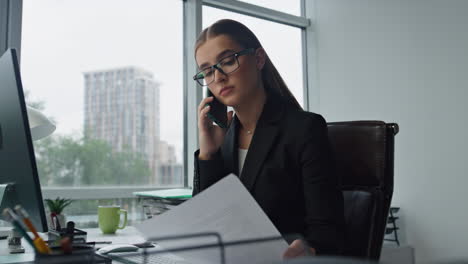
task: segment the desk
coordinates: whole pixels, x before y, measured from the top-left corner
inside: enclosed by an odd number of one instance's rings
[[[145,240],[134,227],[128,226],[122,230],[117,230],[116,234],[110,235],[103,235],[99,229],[100,228],[84,229],[87,233],[87,242],[97,241],[112,241],[112,244],[128,244],[141,243],[145,241]],[[25,248],[26,252],[21,254],[9,254],[8,251],[7,239],[3,240],[0,240],[0,263],[10,264],[17,263],[34,263],[34,254],[33,250],[26,241],[22,238],[22,243]],[[98,248],[106,245],[97,244],[95,248]],[[42,238],[46,238],[46,234],[42,235],[41,233]]]

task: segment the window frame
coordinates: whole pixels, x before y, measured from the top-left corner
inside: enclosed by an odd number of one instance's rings
[[[2,54],[9,48],[14,48],[17,50],[18,60],[20,61],[21,34],[22,18],[22,0],[17,1],[13,0],[0,0],[0,53]]]
[[[220,9],[299,28],[302,32],[303,76],[304,90],[303,103],[305,110],[319,112],[319,91],[317,83],[316,50],[315,32],[311,22],[315,20],[315,1],[301,0],[301,16],[298,16],[236,0],[183,0],[183,72],[184,76],[183,85],[183,116],[183,131],[184,183],[184,187],[192,187],[194,173],[193,169],[194,159],[193,153],[198,147],[197,108],[198,104],[202,99],[202,89],[198,89],[192,78],[197,72],[197,67],[193,51],[197,37],[202,29],[202,7],[207,6]],[[128,198],[134,197],[132,193],[138,191],[160,189],[164,188],[153,187],[123,186],[117,187],[42,187],[44,199],[60,196],[66,196],[76,200],[99,199]],[[0,0],[0,52],[2,53],[8,48],[16,48],[20,57],[21,50],[22,0]]]

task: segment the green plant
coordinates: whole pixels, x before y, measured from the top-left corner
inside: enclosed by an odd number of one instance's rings
[[[49,199],[45,199],[45,201],[51,213],[58,215],[61,214],[61,213],[64,209],[65,208],[72,203],[72,200],[70,199],[61,198],[57,197],[55,200]]]

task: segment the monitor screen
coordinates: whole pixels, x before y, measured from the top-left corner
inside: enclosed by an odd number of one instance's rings
[[[15,49],[9,49],[0,57],[0,185],[8,184],[13,187],[5,191],[0,206],[1,213],[6,206],[12,208],[19,204],[29,213],[31,220],[39,232],[47,232],[47,226],[42,196],[31,135],[24,96],[20,75],[19,66]]]

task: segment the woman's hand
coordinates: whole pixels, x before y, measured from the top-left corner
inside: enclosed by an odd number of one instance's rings
[[[298,257],[303,256],[312,256],[316,255],[316,253],[315,249],[308,246],[303,240],[297,239],[296,238],[289,246],[286,250],[283,255],[283,259],[289,259]]]
[[[199,140],[200,147],[199,160],[206,160],[211,159],[213,155],[217,152],[223,142],[226,130],[218,126],[213,124],[213,121],[206,115],[210,110],[210,106],[206,106],[209,102],[213,101],[213,96],[207,97],[202,100],[198,107],[198,118]],[[231,123],[233,115],[233,111],[229,111],[231,112],[227,113],[228,125]]]

